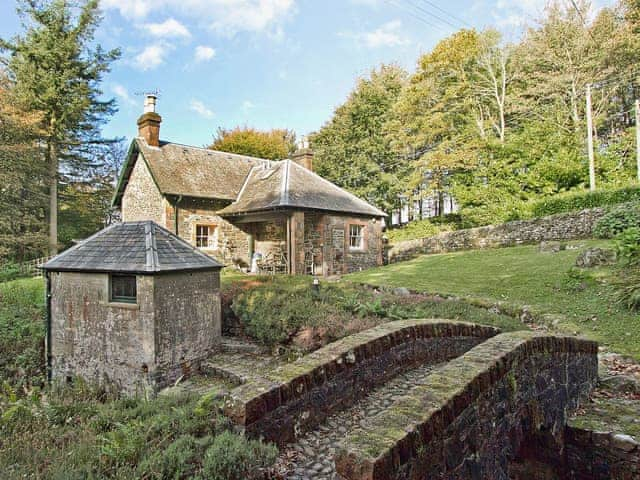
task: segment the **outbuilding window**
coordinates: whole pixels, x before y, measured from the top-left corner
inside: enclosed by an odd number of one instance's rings
[[[137,299],[136,275],[111,275],[110,280],[110,301],[120,303],[136,303]]]
[[[195,225],[195,233],[196,247],[200,248],[209,249],[217,249],[218,245],[218,233],[216,225]]]
[[[350,249],[357,250],[364,250],[364,225],[353,224],[355,225],[350,225],[349,230],[349,245]]]

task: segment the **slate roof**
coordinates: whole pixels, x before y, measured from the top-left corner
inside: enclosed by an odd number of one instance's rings
[[[236,201],[218,212],[221,216],[233,216],[249,213],[275,209],[288,208],[309,209],[378,217],[386,217],[385,213],[320,176],[290,160],[286,160],[278,162],[272,162],[269,167],[255,167],[250,171],[246,182],[240,192]]]
[[[280,208],[300,208],[378,217],[386,217],[385,213],[309,170],[290,160],[274,161],[161,141],[159,147],[149,146],[143,138],[138,137],[133,141],[120,177],[112,204],[119,207],[131,172],[140,153],[162,195],[170,195],[227,200],[235,202],[218,212],[225,217]]]
[[[106,272],[146,274],[180,271],[211,270],[222,268],[220,263],[195,248],[169,231],[150,221],[115,224],[104,229],[52,259],[43,266],[44,271]]]
[[[137,137],[132,143],[118,185],[113,204],[119,206],[130,174],[140,152],[161,194],[229,200],[235,200],[250,170],[257,165],[267,165],[271,163],[269,160],[173,143],[161,141],[159,147],[149,146],[144,139]]]

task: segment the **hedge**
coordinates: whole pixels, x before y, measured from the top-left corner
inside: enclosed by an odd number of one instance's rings
[[[610,206],[622,203],[633,202],[640,202],[640,187],[628,187],[615,190],[604,190],[593,192],[567,193],[534,202],[530,208],[530,216],[533,218],[568,212],[600,207]]]

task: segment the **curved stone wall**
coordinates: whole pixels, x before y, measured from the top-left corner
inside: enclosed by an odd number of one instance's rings
[[[255,379],[232,390],[225,400],[225,413],[249,435],[282,444],[293,441],[298,434],[316,426],[331,413],[351,405],[374,387],[402,372],[421,364],[436,364],[455,358],[499,332],[496,328],[465,323],[440,320],[404,320],[388,323],[342,339],[296,361],[263,374],[261,379]]]
[[[515,221],[497,225],[493,225],[442,233],[431,237],[394,243],[387,251],[386,256],[388,263],[393,263],[409,259],[419,254],[443,253],[463,250],[506,247],[555,240],[568,240],[588,238],[592,236],[592,231],[595,224],[607,211],[603,208],[596,208],[581,211],[561,214],[529,220]]]
[[[576,407],[582,397],[590,391],[597,380],[597,343],[580,339],[543,336],[530,332],[517,332],[497,335],[441,367],[429,376],[426,383],[417,387],[382,413],[375,417],[356,435],[348,437],[335,459],[338,473],[346,480],[456,478],[510,479],[509,465],[516,457],[521,445],[538,432],[549,432],[553,435],[563,435],[567,411]]]

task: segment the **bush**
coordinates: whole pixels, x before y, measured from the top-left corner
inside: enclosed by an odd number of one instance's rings
[[[535,218],[556,214],[575,211],[592,208],[611,206],[622,203],[635,202],[640,202],[640,188],[636,187],[628,187],[623,189],[611,190],[605,190],[593,192],[572,192],[558,195],[534,202],[530,208],[530,215]]]
[[[597,222],[594,227],[594,236],[601,238],[614,238],[629,228],[640,227],[640,204],[634,203],[620,205],[614,207]]]
[[[624,305],[628,309],[636,311],[640,310],[640,269],[636,268],[625,269],[620,276],[618,280],[614,285],[616,289],[616,293],[618,302]]]
[[[301,328],[321,326],[328,328],[332,322],[328,319],[337,319],[338,323],[347,322],[349,315],[339,306],[343,296],[343,290],[332,285],[323,284],[318,295],[311,290],[311,278],[284,278],[275,279],[239,294],[231,307],[243,324],[246,333],[261,343],[270,346],[287,343]]]
[[[619,235],[616,242],[616,248],[618,257],[623,264],[628,265],[636,265],[640,264],[640,230],[639,226],[634,228],[629,228]]]
[[[24,275],[21,270],[18,264],[11,262],[0,265],[0,282],[6,282],[17,279]]]
[[[275,462],[278,452],[276,447],[253,440],[248,440],[236,434],[225,432],[215,438],[212,444],[206,451],[203,464],[203,479],[214,480],[244,480],[257,477],[258,470],[269,466]]]
[[[0,379],[7,381],[14,387],[29,387],[43,384],[45,376],[44,365],[44,283],[42,279],[24,279],[4,283],[0,283]]]
[[[385,232],[385,235],[389,240],[392,243],[408,240],[430,237],[442,232],[453,230],[453,225],[445,223],[436,223],[430,220],[422,220],[420,221],[416,221],[399,228],[390,229]]]

